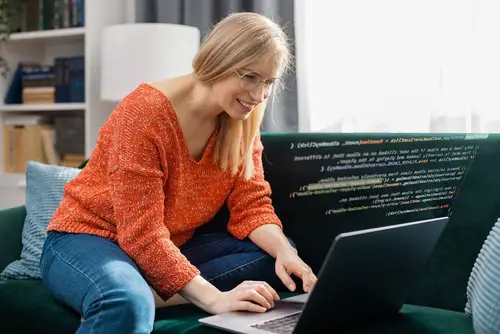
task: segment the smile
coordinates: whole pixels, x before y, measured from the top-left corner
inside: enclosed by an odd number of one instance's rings
[[[237,98],[236,100],[243,106],[246,108],[250,109],[250,110],[254,108],[255,106],[255,104],[250,104],[242,101]]]

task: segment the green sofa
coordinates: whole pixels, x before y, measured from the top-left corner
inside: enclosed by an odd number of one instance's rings
[[[400,314],[386,319],[363,321],[349,329],[346,333],[441,333],[466,334],[474,332],[471,319],[464,314],[467,284],[470,272],[481,246],[493,224],[500,215],[500,175],[497,171],[500,164],[500,137],[490,136],[477,141],[471,140],[475,146],[468,174],[463,184],[459,187],[452,203],[453,213],[448,226],[430,258],[425,272],[411,288],[410,294]],[[436,213],[423,212],[401,216],[389,216],[380,209],[329,214],[325,214],[325,208],[333,206],[333,195],[325,194],[303,195],[304,186],[335,175],[347,175],[345,168],[325,175],[325,158],[334,160],[332,155],[358,151],[360,156],[370,156],[369,150],[386,150],[392,147],[381,145],[377,148],[364,144],[397,143],[396,151],[408,148],[426,150],[433,147],[460,146],[464,136],[447,137],[443,140],[401,140],[401,138],[427,138],[426,134],[305,134],[293,133],[275,134],[264,133],[262,137],[265,149],[263,158],[266,177],[273,189],[273,200],[277,213],[282,218],[286,232],[295,242],[303,258],[317,271],[333,239],[340,232],[428,218]],[[75,312],[57,302],[39,280],[0,280],[0,332],[8,334],[15,333],[49,333],[54,334],[75,333],[81,319]],[[217,333],[220,331],[199,325],[197,320],[206,314],[192,305],[183,305],[158,310],[153,333]],[[22,206],[0,211],[0,272],[11,262],[19,258],[22,246],[21,238],[26,209]],[[208,230],[223,229],[229,213],[224,207],[213,221],[204,227]],[[397,166],[392,165],[369,171],[380,172],[394,171]],[[349,170],[349,173],[366,174],[367,169]],[[283,291],[283,296],[290,295]]]

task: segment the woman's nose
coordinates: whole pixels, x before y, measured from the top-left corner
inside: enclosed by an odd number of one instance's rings
[[[265,87],[265,84],[260,84],[254,89],[250,92],[251,96],[253,100],[254,101],[259,103],[263,101],[269,97],[269,92],[267,91],[267,87]]]

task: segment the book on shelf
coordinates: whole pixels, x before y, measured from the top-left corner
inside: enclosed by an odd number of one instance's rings
[[[7,115],[3,121],[4,131],[4,171],[7,173],[24,173],[26,170],[26,163],[29,161],[36,161],[47,164],[74,167],[78,167],[85,161],[85,157],[81,149],[78,145],[71,147],[63,147],[64,150],[59,152],[57,142],[59,137],[58,132],[62,129],[57,129],[50,117],[45,117],[38,115]]]
[[[23,173],[26,169],[26,163],[31,160],[49,164],[54,163],[58,165],[59,161],[51,148],[55,146],[49,141],[55,138],[54,127],[47,123],[43,117],[34,115],[28,116],[11,116],[7,117],[3,120],[4,132],[4,171],[7,173]]]
[[[44,30],[74,27],[80,27],[84,25],[84,0],[38,0],[39,12],[39,30]]]
[[[22,102],[26,104],[29,103],[55,103],[54,71],[52,66],[34,64],[30,65],[24,65],[22,69]]]
[[[85,101],[85,61],[84,56],[75,56],[73,57],[58,57],[54,59],[54,64],[20,63],[13,77],[4,99],[5,104],[57,103],[73,103]]]
[[[54,103],[55,102],[54,98],[55,88],[53,87],[27,87],[23,89],[23,103],[26,104]]]
[[[66,154],[61,156],[61,159],[59,163],[60,166],[70,167],[74,167],[76,168],[80,166],[85,160],[85,156],[82,154]]]
[[[79,27],[84,27],[85,11],[85,0],[24,0],[23,5],[21,19],[16,30],[15,31],[21,32],[45,30]]]
[[[54,62],[55,88],[55,102],[60,103],[83,102],[85,101],[85,60],[84,56],[76,56],[74,57],[62,57],[56,58]]]

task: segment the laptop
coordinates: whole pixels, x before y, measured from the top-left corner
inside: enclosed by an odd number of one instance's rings
[[[310,294],[301,294],[276,302],[274,308],[264,313],[234,312],[206,317],[199,320],[202,324],[233,333],[264,334],[283,334],[296,333],[331,332],[345,328],[353,323],[398,314],[415,282],[420,278],[424,271],[428,260],[444,229],[448,222],[448,216],[339,234],[335,239],[321,267],[315,287]]]

